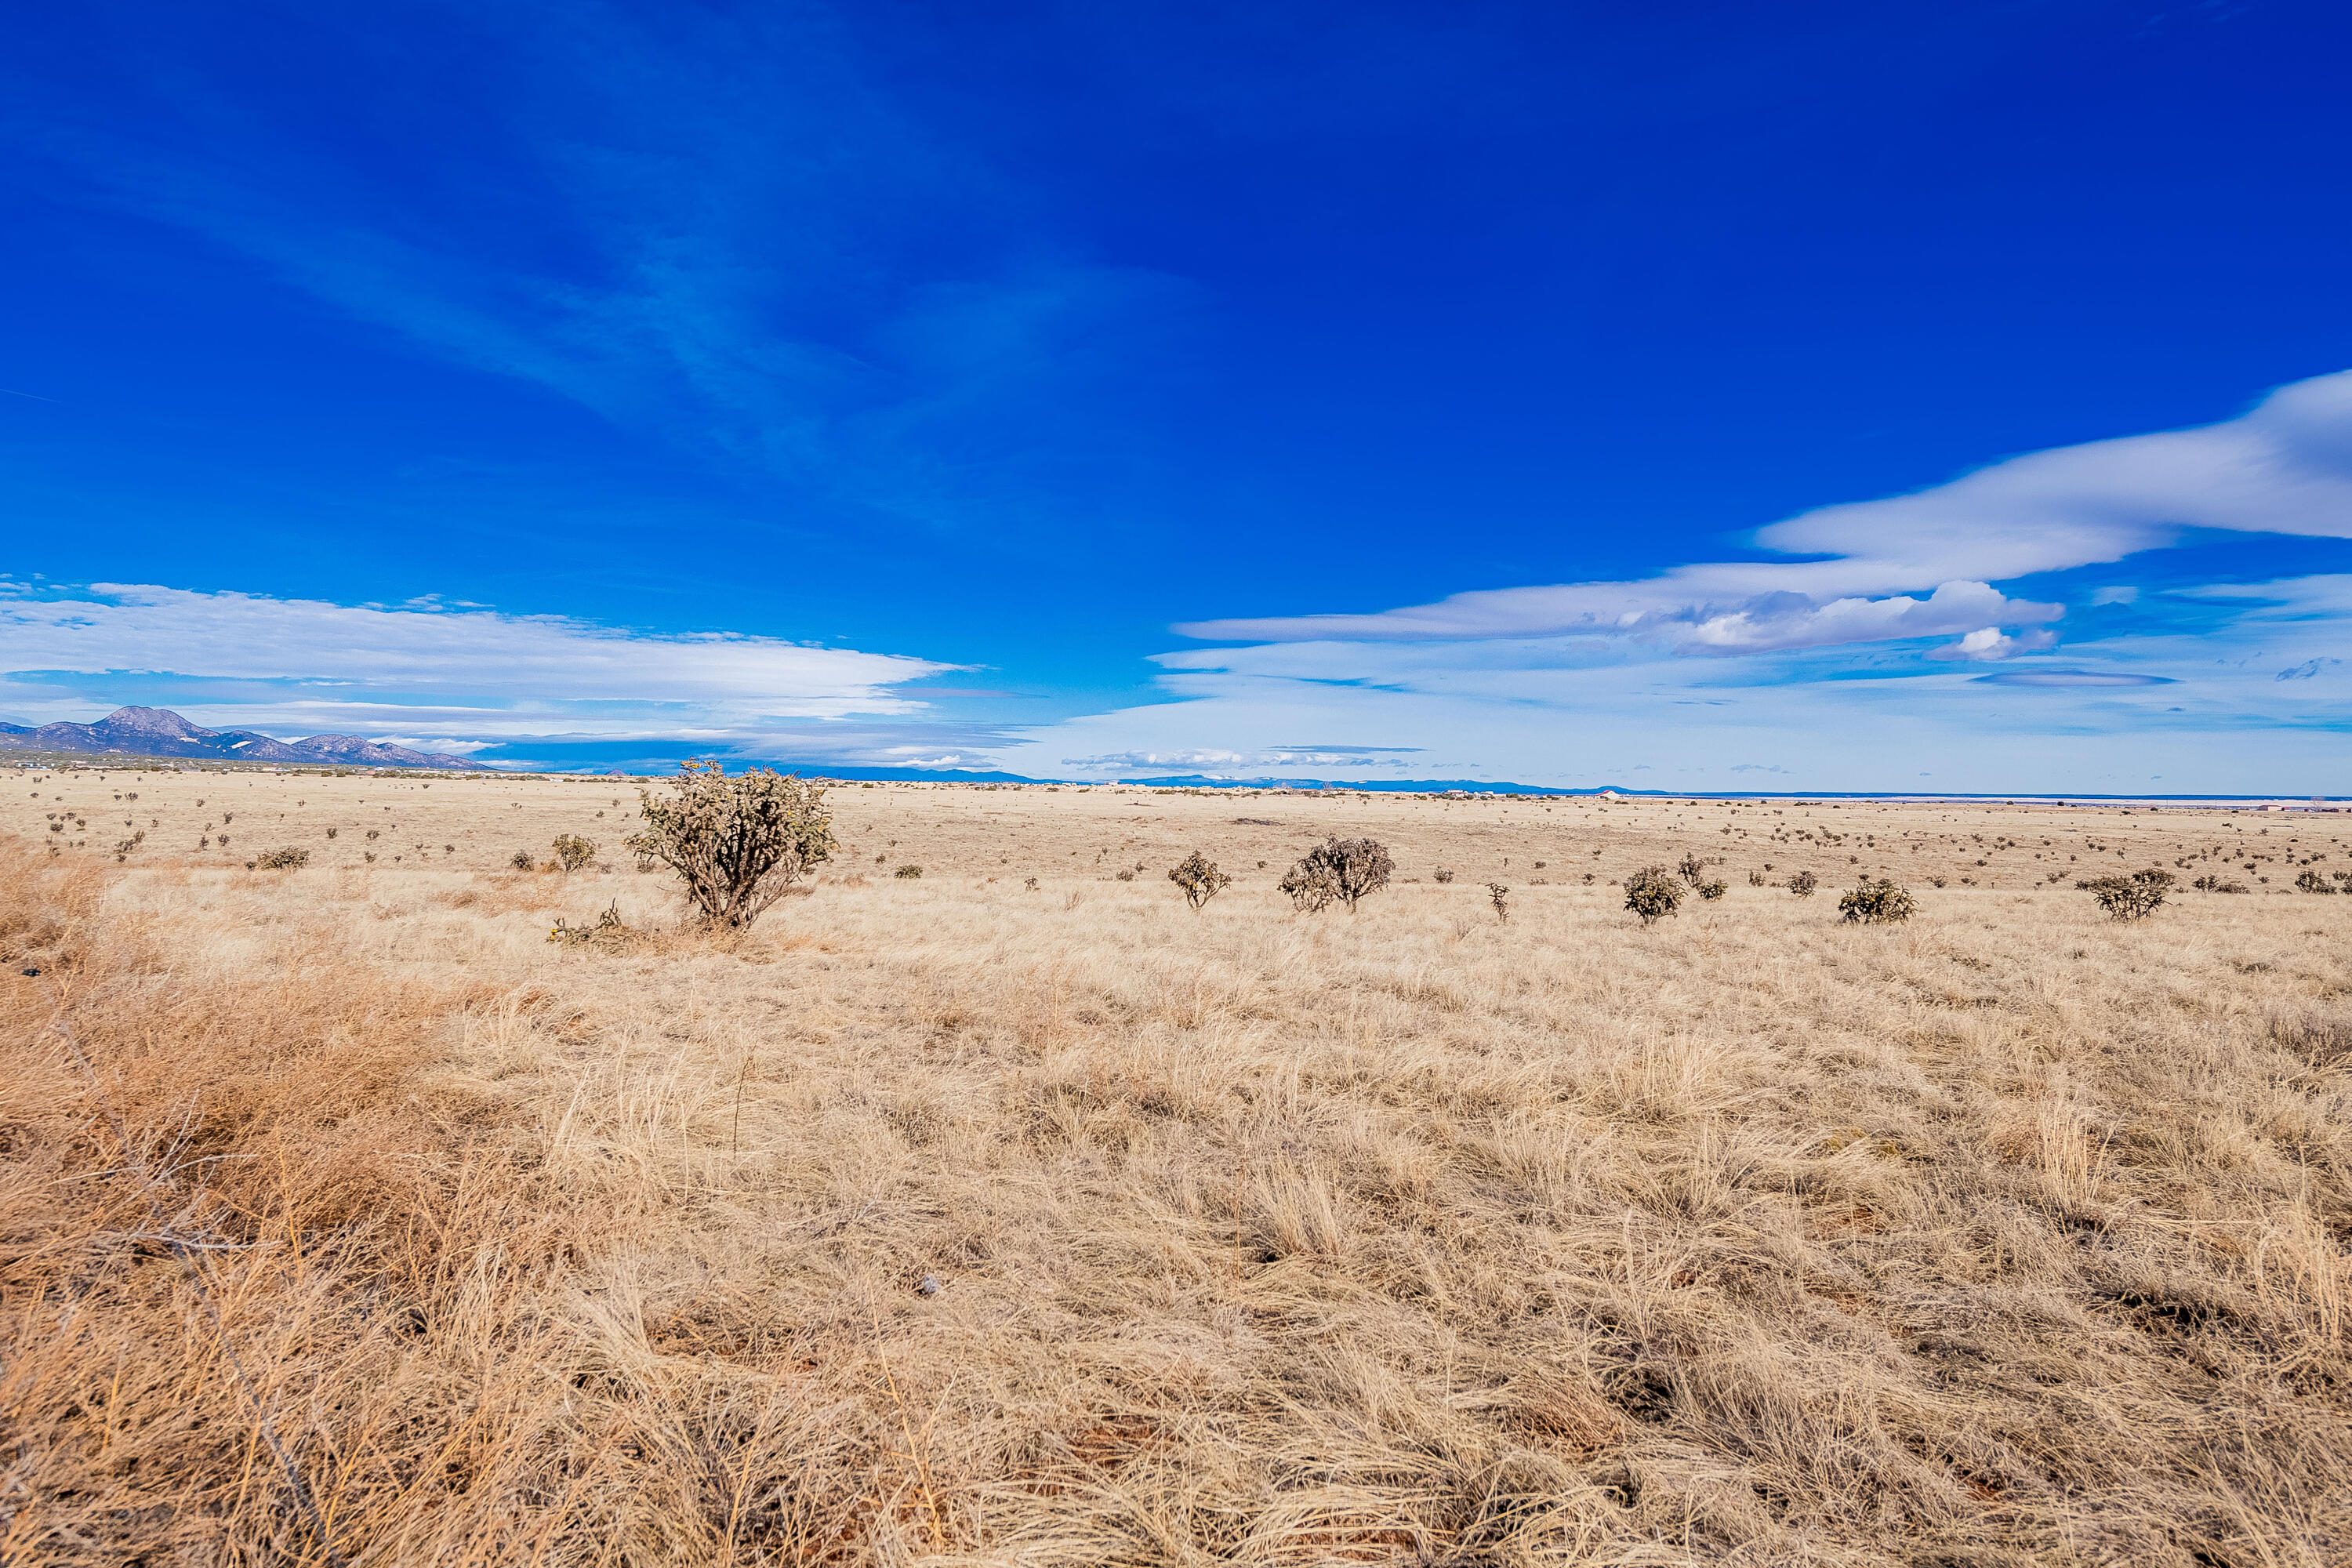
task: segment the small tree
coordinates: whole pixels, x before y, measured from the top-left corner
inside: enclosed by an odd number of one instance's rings
[[[1278,886],[1280,890],[1291,896],[1296,908],[1317,912],[1336,900],[1353,912],[1360,899],[1385,887],[1394,868],[1392,859],[1383,845],[1369,838],[1344,840],[1331,837],[1298,860]]]
[[[1651,866],[1626,878],[1623,884],[1626,897],[1625,907],[1638,916],[1643,927],[1647,927],[1663,918],[1675,914],[1685,894],[1685,885],[1661,867]]]
[[[1233,880],[1197,850],[1185,860],[1169,871],[1168,877],[1181,889],[1191,908],[1196,912],[1213,896]]]
[[[639,791],[645,830],[626,842],[641,855],[667,864],[678,873],[706,920],[737,929],[747,928],[811,868],[830,858],[835,847],[821,789],[764,768],[754,768],[730,779],[716,761],[690,760],[683,763],[665,799]]]
[[[551,843],[560,868],[568,873],[579,870],[593,860],[598,847],[595,843],[582,837],[567,834],[556,837]]]
[[[2084,883],[2106,915],[2121,922],[2144,919],[2163,904],[2175,879],[2169,871],[2148,868],[2126,876],[2112,876]]]
[[[1811,870],[1801,870],[1790,877],[1788,884],[1789,889],[1793,895],[1800,897],[1811,897],[1818,888],[1818,879]]]
[[[1888,879],[1864,879],[1840,899],[1841,921],[1850,923],[1898,923],[1907,920],[1916,910],[1914,897]]]
[[[1490,896],[1490,901],[1499,920],[1507,921],[1507,899],[1510,889],[1505,885],[1496,882],[1486,884]]]

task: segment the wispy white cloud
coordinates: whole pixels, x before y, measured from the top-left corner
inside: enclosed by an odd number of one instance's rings
[[[210,694],[189,708],[252,727],[292,732],[352,728],[374,734],[438,732],[434,750],[518,735],[731,737],[772,731],[780,722],[924,716],[929,705],[898,689],[961,666],[731,632],[655,634],[556,616],[508,615],[480,609],[384,608],[146,585],[97,584],[68,590],[0,582],[0,700],[48,710],[88,705],[59,676],[166,678]]]
[[[2352,538],[2352,371],[2284,386],[2242,416],[2203,427],[2094,442],[2013,458],[1916,494],[1820,508],[1759,530],[1754,543],[1769,552],[1818,559],[1687,564],[1646,579],[1465,592],[1432,604],[1368,614],[1202,621],[1175,628],[1196,638],[1256,641],[1440,640],[1570,636],[1653,640],[1684,654],[1748,654],[2047,625],[2062,616],[2063,606],[2009,598],[1992,584],[2123,558],[2177,542],[2189,529]],[[2100,603],[2129,602],[2108,589]]]
[[[1647,783],[1732,788],[1766,775],[1794,788],[1937,788],[2247,791],[2339,787],[2337,757],[2352,725],[2352,684],[2333,679],[2352,643],[2352,574],[2155,589],[2111,582],[2096,590],[2064,664],[2017,658],[2053,648],[2061,606],[2012,596],[1995,584],[2029,575],[2147,555],[2200,530],[2352,539],[2352,372],[2282,388],[2242,417],[2199,429],[2101,442],[2011,459],[1917,495],[1821,509],[1760,531],[1758,544],[1797,559],[1682,565],[1648,579],[1472,593],[1382,614],[1194,623],[1178,630],[1249,646],[1187,648],[1159,656],[1165,702],[1076,720],[1033,734],[1034,753],[1112,772],[1155,758],[1262,756],[1275,737],[1305,730],[1425,747],[1429,773],[1590,785],[1643,773]]]

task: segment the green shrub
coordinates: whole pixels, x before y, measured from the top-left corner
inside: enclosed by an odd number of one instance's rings
[[[1624,880],[1625,908],[1637,915],[1644,928],[1663,918],[1675,914],[1685,893],[1685,885],[1661,867],[1651,866],[1628,876]]]
[[[579,870],[592,862],[597,852],[597,844],[582,837],[568,834],[557,837],[551,843],[560,868],[568,873]]]
[[[1851,924],[1899,923],[1909,919],[1916,910],[1916,901],[1910,893],[1888,879],[1864,879],[1840,899],[1841,920]]]
[[[1810,870],[1801,870],[1790,876],[1788,886],[1791,894],[1800,897],[1811,897],[1818,888],[1818,879],[1815,874]]]
[[[1727,884],[1720,879],[1698,883],[1696,889],[1701,899],[1706,901],[1721,900],[1727,889]]]
[[[1278,885],[1279,890],[1292,897],[1295,908],[1315,913],[1337,900],[1353,913],[1360,900],[1387,886],[1394,864],[1384,846],[1369,838],[1343,840],[1332,837],[1299,859]]]
[[[2152,913],[2164,903],[2175,879],[2171,872],[2158,868],[2147,868],[2124,876],[2110,876],[2084,883],[2104,913],[2119,921],[2137,921]]]
[[[1231,883],[1232,879],[1197,850],[1185,860],[1169,871],[1168,878],[1181,889],[1192,909],[1197,911],[1214,895]]]
[[[706,921],[744,930],[809,869],[831,858],[835,847],[822,789],[757,766],[730,779],[716,761],[690,760],[683,763],[665,799],[639,791],[645,831],[626,840],[638,854],[667,865],[680,876]]]
[[[263,869],[284,869],[299,868],[308,865],[310,851],[307,848],[289,847],[268,851],[257,856],[254,864]]]

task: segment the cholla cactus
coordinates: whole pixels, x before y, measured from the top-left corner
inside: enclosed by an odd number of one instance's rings
[[[2116,876],[2103,878],[2084,884],[2105,914],[2120,922],[2143,919],[2163,904],[2175,879],[2170,872],[2157,868],[2133,872],[2129,877]]]
[[[1341,840],[1332,837],[1297,861],[1277,887],[1291,897],[1296,908],[1310,912],[1318,911],[1335,900],[1344,904],[1352,913],[1360,899],[1385,887],[1393,870],[1393,861],[1383,845],[1368,838]]]
[[[1916,910],[1916,901],[1907,890],[1886,879],[1864,879],[1840,898],[1841,921],[1850,923],[1898,923],[1907,920]]]
[[[1652,865],[1624,879],[1625,907],[1638,917],[1645,928],[1659,920],[1675,913],[1685,894],[1685,885],[1661,867]]]
[[[1191,908],[1196,911],[1233,879],[1196,850],[1185,860],[1169,871],[1168,878],[1181,889]]]
[[[551,844],[558,865],[567,873],[577,871],[593,860],[598,847],[594,842],[579,836],[567,834],[557,837]]]
[[[747,928],[809,868],[831,858],[835,846],[821,789],[759,767],[730,779],[716,761],[688,760],[663,799],[641,789],[639,796],[646,830],[627,840],[630,847],[677,870],[707,920],[738,929]]]

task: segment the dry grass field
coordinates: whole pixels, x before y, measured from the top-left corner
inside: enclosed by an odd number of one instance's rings
[[[622,783],[113,773],[16,774],[0,802],[0,1563],[2134,1563],[2267,1568],[2352,1562],[2352,1023],[2351,898],[2284,892],[2299,873],[2349,868],[2336,816],[2081,807],[1485,801],[912,786],[836,789],[841,858],[739,941],[695,933],[667,877],[635,870]],[[1274,880],[1326,832],[1383,838],[1400,879],[1356,913],[1294,914]],[[1609,881],[1688,852],[1721,859],[1728,894],[1643,931]],[[2105,921],[2074,879],[2152,865],[2245,883],[2249,895],[2186,892],[2141,925]],[[1834,894],[1861,872],[1894,874],[1922,899],[1907,926],[1840,926]],[[1240,879],[1196,916],[1164,871],[1197,847]],[[601,865],[570,875],[508,867],[568,832],[598,841]],[[546,939],[613,906],[635,934],[596,946]],[[276,847],[310,849],[306,869],[247,870]]]

